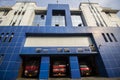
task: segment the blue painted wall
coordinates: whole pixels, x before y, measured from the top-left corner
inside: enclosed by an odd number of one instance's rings
[[[88,26],[82,27],[72,27],[72,23],[71,22],[69,6],[67,5],[63,5],[49,5],[48,8],[46,20],[46,26],[44,27],[39,27],[35,26],[31,27],[23,26],[15,26],[17,27],[9,26],[0,26],[0,34],[2,33],[7,34],[5,33],[9,33],[9,35],[14,32],[14,36],[11,42],[8,42],[6,39],[6,42],[4,42],[0,41],[0,54],[3,54],[4,56],[1,63],[0,64],[0,76],[1,80],[16,80],[22,61],[20,55],[36,54],[39,55],[43,53],[35,53],[35,48],[24,47],[25,40],[28,33],[31,34],[41,34],[45,33],[50,34],[48,33],[59,34],[81,34],[88,35],[88,33],[92,34],[96,44],[96,46],[98,50],[97,57],[96,59],[99,70],[99,72],[101,76],[116,77],[120,77],[120,35],[119,37],[120,28],[106,27],[86,27]],[[66,16],[66,20],[67,26],[63,27],[55,27],[51,26],[51,20],[52,10],[55,10],[53,9],[64,10],[65,10]],[[118,41],[119,42],[112,41],[114,42],[105,42],[103,37],[101,33],[113,33],[117,39]],[[68,53],[64,53],[66,52],[60,53],[57,54],[66,54],[69,56],[71,55],[68,54],[72,54],[76,55],[75,59],[79,53],[75,52],[77,48],[73,47],[71,47],[70,50],[72,52]],[[46,53],[43,55],[47,54],[47,59],[46,57],[42,57],[41,60],[42,63],[40,64],[45,64],[44,63],[43,59],[47,60],[51,59],[48,57],[55,54],[48,53],[50,54]],[[72,73],[71,78],[80,78],[80,75],[73,75],[74,71],[71,66],[71,75]],[[47,76],[40,74],[39,78],[48,78],[49,76],[49,70]],[[91,54],[91,52],[84,52],[86,53],[81,53],[84,54]],[[76,67],[77,73],[79,73],[78,68],[79,67]],[[75,61],[70,60],[71,64],[70,65],[72,65],[72,61],[73,62]],[[45,65],[47,66],[49,62],[49,60]],[[50,68],[48,66],[46,71]],[[76,66],[78,62],[79,61],[76,61]],[[41,66],[40,65],[42,71],[42,65]],[[55,53],[56,55],[57,53],[57,52]],[[98,46],[101,45],[100,47]],[[40,73],[42,72],[41,70]],[[73,57],[69,57],[71,58]],[[48,49],[49,51],[49,48]]]

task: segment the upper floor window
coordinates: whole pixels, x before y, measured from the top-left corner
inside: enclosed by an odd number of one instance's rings
[[[9,10],[0,10],[0,15],[2,16],[6,16],[8,14]]]
[[[107,34],[103,33],[102,32],[103,39],[104,37],[105,42],[115,42],[113,41],[118,42],[117,38],[116,37],[113,33],[105,33]]]
[[[110,18],[111,16],[110,12],[105,12],[107,16],[108,15]]]
[[[31,25],[36,26],[45,26],[46,16],[46,14],[44,13],[35,13],[35,18],[34,16],[33,24]]]
[[[71,12],[71,15],[72,25],[75,27],[85,26],[83,24],[82,18],[80,12]]]
[[[7,10],[6,12],[5,10],[3,16],[6,16],[7,15],[9,11]]]
[[[66,26],[65,15],[65,10],[53,10],[52,13],[52,26]]]

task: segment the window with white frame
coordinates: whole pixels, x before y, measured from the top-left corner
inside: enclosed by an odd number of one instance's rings
[[[82,16],[80,12],[78,11],[74,12],[71,12],[71,15],[72,25],[75,27],[85,26],[83,24]]]
[[[31,25],[36,26],[45,26],[46,16],[46,14],[42,13],[35,13],[35,18],[34,16],[33,24]]]
[[[65,10],[53,10],[52,13],[52,26],[66,26],[65,15]]]

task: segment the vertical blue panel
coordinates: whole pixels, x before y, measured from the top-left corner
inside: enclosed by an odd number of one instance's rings
[[[78,60],[77,56],[70,56],[70,64],[71,74],[71,78],[76,79],[76,78],[80,78],[81,77],[80,72]]]
[[[99,75],[103,77],[107,77],[107,73],[102,59],[100,55],[97,55],[96,58],[96,62],[98,67],[99,73]]]
[[[65,15],[66,19],[65,20],[67,27],[68,27],[72,26],[71,15],[70,14],[69,5],[59,4],[50,4],[49,3],[48,8],[46,19],[46,26],[51,26],[51,21],[52,23],[51,19],[52,21],[52,10],[65,10]]]
[[[46,24],[44,25],[49,26],[50,26],[52,21],[51,22],[52,16],[52,8],[48,5],[49,6],[47,11],[46,20]]]
[[[3,80],[16,80],[18,75],[18,71],[7,71]]]
[[[41,57],[41,61],[40,70],[39,79],[48,79],[49,77],[49,69],[50,65],[49,67],[50,61],[49,57]]]
[[[0,71],[0,80],[4,80],[4,75],[5,71]]]

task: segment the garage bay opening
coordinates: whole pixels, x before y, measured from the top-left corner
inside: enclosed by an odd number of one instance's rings
[[[19,75],[18,78],[22,78],[23,80],[27,78],[32,79],[38,79],[39,78],[39,74],[40,62],[40,56],[22,56],[22,63],[19,71]]]
[[[60,56],[62,57],[53,56],[55,57],[51,57],[51,61],[50,64],[51,62],[50,67],[50,77],[53,78],[69,78],[70,76],[69,62],[69,61],[68,57]]]
[[[97,68],[96,62],[95,55],[83,55],[79,56],[78,60],[79,58],[79,63],[81,75],[83,77],[94,76],[98,76],[99,75],[98,70],[98,66]]]

